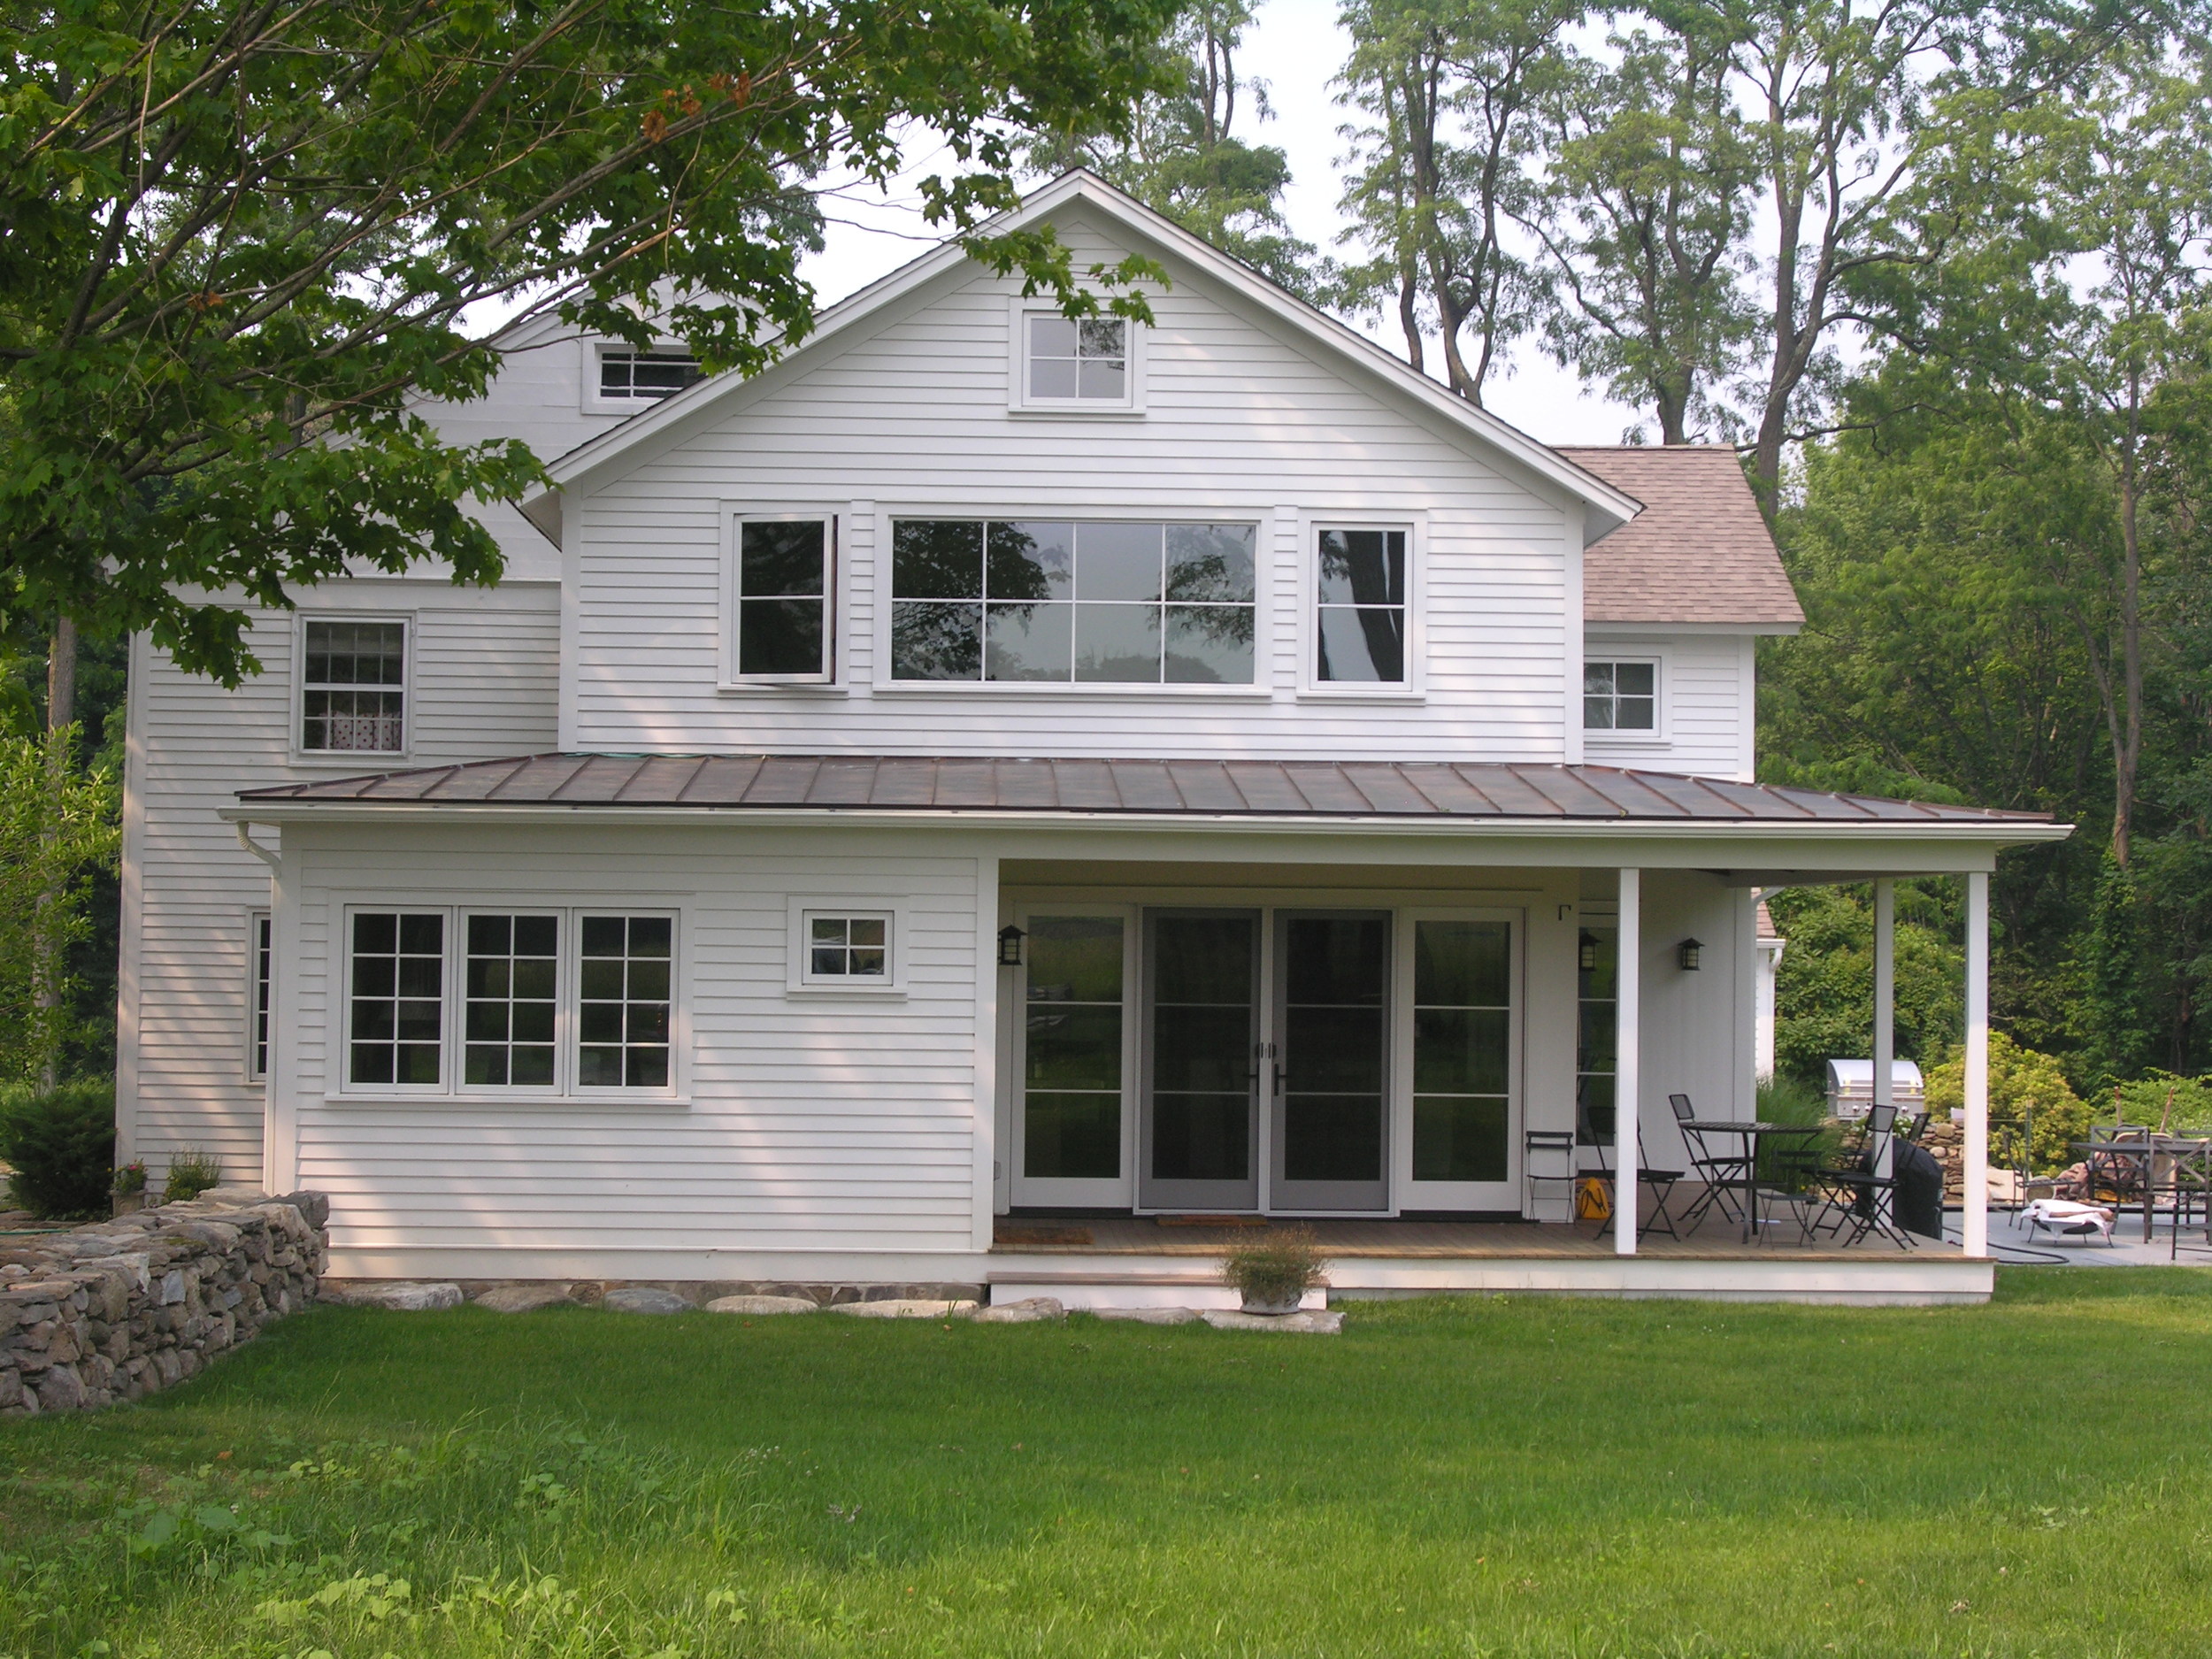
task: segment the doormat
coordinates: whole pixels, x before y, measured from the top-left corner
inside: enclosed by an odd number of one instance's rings
[[[1011,1225],[1002,1224],[995,1228],[995,1242],[1002,1244],[1066,1246],[1088,1246],[1094,1243],[1094,1235],[1089,1228],[1071,1226],[1056,1226]]]
[[[1233,1214],[1229,1215],[1159,1215],[1155,1217],[1156,1225],[1166,1227],[1267,1228],[1271,1224],[1265,1217]]]

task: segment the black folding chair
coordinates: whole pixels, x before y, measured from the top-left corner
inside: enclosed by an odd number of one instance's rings
[[[1531,1130],[1525,1133],[1524,1175],[1528,1201],[1532,1209],[1540,1187],[1552,1187],[1562,1190],[1568,1202],[1570,1222],[1573,1217],[1574,1187],[1578,1178],[1575,1134],[1566,1131]]]
[[[1694,1231],[1709,1210],[1717,1205],[1728,1220],[1740,1223],[1743,1219],[1737,1192],[1746,1179],[1751,1159],[1748,1147],[1736,1156],[1723,1156],[1715,1152],[1701,1132],[1690,1126],[1697,1113],[1686,1094],[1672,1094],[1668,1098],[1688,1150],[1690,1165],[1705,1185],[1685,1215],[1683,1222]],[[1739,1141],[1749,1141],[1749,1137],[1739,1135]]]
[[[1892,1210],[1896,1185],[1894,1175],[1883,1171],[1895,1132],[1896,1109],[1893,1104],[1870,1107],[1861,1147],[1842,1159],[1816,1166],[1812,1175],[1823,1203],[1810,1227],[1816,1233],[1832,1228],[1847,1248],[1875,1232],[1905,1250],[1916,1248],[1914,1240],[1895,1225]]]
[[[1655,1226],[1663,1227],[1671,1238],[1680,1239],[1666,1205],[1673,1187],[1684,1178],[1686,1171],[1645,1168],[1640,1165],[1638,1172],[1639,1185],[1653,1194],[1654,1203],[1647,1218],[1639,1225],[1639,1238],[1648,1234]],[[1582,1114],[1584,1143],[1592,1148],[1597,1156],[1599,1176],[1617,1193],[1617,1186],[1604,1143],[1590,1130],[1586,1111]]]

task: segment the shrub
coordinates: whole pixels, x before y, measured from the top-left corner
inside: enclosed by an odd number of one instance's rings
[[[1319,1282],[1325,1263],[1310,1230],[1301,1226],[1271,1231],[1256,1242],[1230,1250],[1224,1261],[1223,1279],[1248,1302],[1279,1305],[1294,1301]]]
[[[2201,1133],[2212,1128],[2212,1078],[2186,1078],[2153,1068],[2135,1081],[2119,1086],[2120,1101],[2128,1124],[2162,1126],[2173,1133]],[[2100,1121],[2105,1117],[2111,1102],[2098,1102]]]
[[[66,1084],[45,1092],[19,1090],[0,1098],[0,1155],[13,1171],[8,1188],[12,1202],[42,1219],[73,1219],[104,1214],[109,1210],[115,1137],[113,1087],[110,1081],[91,1080]]]
[[[2094,1108],[2077,1096],[2056,1058],[2018,1046],[2001,1033],[1990,1033],[1988,1102],[1993,1121],[1989,1156],[1993,1165],[2016,1165],[2020,1153],[2020,1121],[2032,1113],[2032,1171],[2046,1172],[2062,1169],[2076,1160],[2068,1143],[2086,1139],[2097,1115]],[[1955,1111],[1962,1107],[1964,1064],[1962,1051],[1930,1071],[1925,1082],[1930,1111]]]
[[[195,1149],[184,1149],[173,1155],[169,1164],[163,1195],[163,1202],[188,1202],[220,1184],[223,1173],[219,1163],[212,1155]]]
[[[129,1164],[119,1166],[115,1171],[112,1183],[112,1191],[119,1195],[143,1194],[148,1186],[148,1174],[143,1160],[134,1160]]]

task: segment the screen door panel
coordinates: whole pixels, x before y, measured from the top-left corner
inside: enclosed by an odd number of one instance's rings
[[[1279,1066],[1274,1071],[1271,1209],[1383,1212],[1388,1208],[1387,1181],[1390,917],[1376,912],[1291,912],[1279,915],[1277,949]]]
[[[1147,1079],[1139,1200],[1147,1209],[1247,1210],[1257,1208],[1256,1048],[1258,1039],[1259,917],[1251,911],[1151,911],[1147,918]]]

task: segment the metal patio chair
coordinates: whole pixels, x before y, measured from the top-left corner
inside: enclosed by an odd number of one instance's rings
[[[1875,1105],[1867,1113],[1864,1135],[1858,1148],[1835,1161],[1820,1164],[1812,1170],[1812,1179],[1823,1200],[1812,1224],[1813,1233],[1832,1230],[1846,1248],[1856,1244],[1870,1233],[1878,1233],[1905,1250],[1916,1248],[1912,1239],[1896,1225],[1891,1210],[1896,1187],[1894,1173],[1883,1173],[1890,1145],[1895,1138],[1896,1106]]]
[[[1567,1131],[1530,1130],[1525,1133],[1524,1174],[1529,1204],[1532,1210],[1540,1187],[1555,1187],[1566,1200],[1571,1224],[1573,1217],[1574,1187],[1579,1178],[1574,1133]]]
[[[1688,1152],[1691,1168],[1704,1183],[1703,1190],[1684,1215],[1684,1224],[1694,1232],[1709,1210],[1717,1206],[1726,1219],[1740,1223],[1743,1219],[1737,1190],[1744,1182],[1752,1153],[1747,1146],[1732,1156],[1716,1152],[1701,1131],[1690,1127],[1697,1114],[1688,1094],[1677,1093],[1668,1097]]]
[[[1647,1217],[1639,1224],[1638,1238],[1647,1235],[1655,1226],[1663,1228],[1671,1238],[1681,1239],[1666,1206],[1673,1187],[1685,1178],[1686,1171],[1647,1168],[1640,1165],[1638,1172],[1639,1185],[1651,1194],[1654,1201]],[[1618,1191],[1606,1145],[1591,1131],[1586,1110],[1581,1115],[1583,1125],[1581,1141],[1596,1153],[1598,1175]]]

